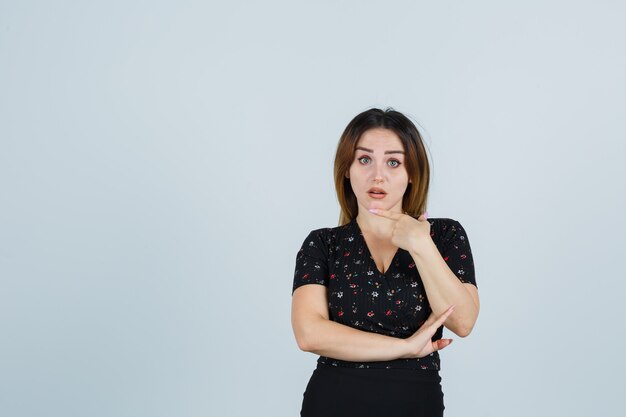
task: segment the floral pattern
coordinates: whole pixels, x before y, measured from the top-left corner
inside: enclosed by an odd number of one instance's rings
[[[431,311],[423,284],[413,259],[408,251],[398,248],[388,270],[382,273],[377,269],[357,222],[354,218],[348,223],[338,227],[317,229],[310,232],[297,254],[292,292],[302,285],[315,284],[327,286],[329,314],[331,320],[357,329],[405,339],[416,332],[428,317]],[[429,218],[432,239],[446,263],[461,282],[476,285],[473,259],[468,238],[462,225],[456,220],[445,218]],[[317,363],[358,368],[440,369],[440,359],[437,351],[423,358],[365,362],[352,362],[321,356]],[[441,339],[443,331],[443,326],[434,334],[433,340]]]

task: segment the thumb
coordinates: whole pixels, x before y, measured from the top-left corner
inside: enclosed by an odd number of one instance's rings
[[[437,351],[442,349],[448,346],[452,343],[453,339],[440,339],[434,342],[433,343],[432,341],[434,350]]]

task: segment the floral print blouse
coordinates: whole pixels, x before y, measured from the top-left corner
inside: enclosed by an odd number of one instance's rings
[[[431,310],[423,284],[413,259],[408,251],[399,248],[385,274],[379,271],[370,253],[356,219],[352,219],[348,224],[332,228],[323,228],[311,231],[304,241],[297,254],[292,293],[300,286],[308,284],[319,284],[327,287],[329,314],[331,320],[357,329],[400,338],[407,338],[417,331],[430,315]],[[449,267],[461,282],[476,285],[473,259],[467,234],[459,222],[448,218],[429,218],[431,238]],[[321,356],[317,363],[358,368],[392,368],[440,370],[440,359],[437,351],[428,356],[421,358],[365,362],[352,362]],[[442,339],[443,325],[436,332],[432,340]]]

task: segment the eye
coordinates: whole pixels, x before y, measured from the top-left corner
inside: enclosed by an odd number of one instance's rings
[[[395,160],[391,160],[387,163],[391,166],[395,168],[401,165],[401,163],[397,160],[393,159]],[[394,164],[396,165],[391,165]]]
[[[370,160],[370,158],[366,156],[364,156],[359,158],[358,157],[358,161],[362,163],[360,164],[364,164],[363,160],[367,160],[368,161],[364,163],[368,163]]]

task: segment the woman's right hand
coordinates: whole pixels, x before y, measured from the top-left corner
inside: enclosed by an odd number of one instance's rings
[[[454,310],[454,306],[452,306],[438,317],[436,317],[433,312],[416,332],[408,338],[404,339],[408,344],[409,354],[405,357],[410,358],[422,358],[432,353],[432,352],[440,350],[452,343],[452,339],[440,339],[434,342],[431,340],[436,331],[445,321]]]

